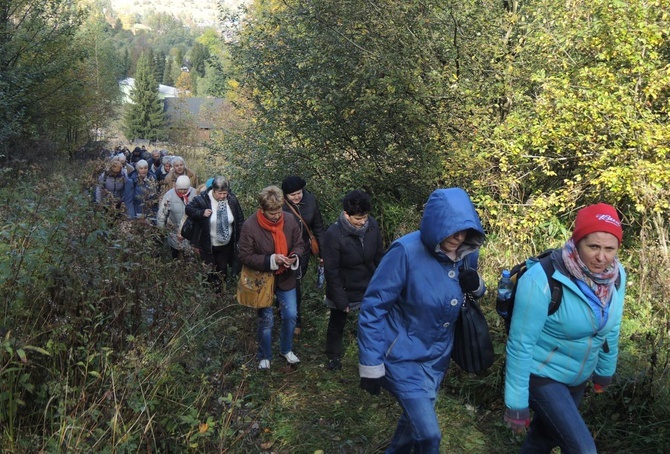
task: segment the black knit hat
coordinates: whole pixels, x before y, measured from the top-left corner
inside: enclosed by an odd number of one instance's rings
[[[306,185],[306,181],[301,178],[297,176],[289,176],[283,180],[281,187],[282,190],[285,195],[290,194],[299,190],[303,189]]]

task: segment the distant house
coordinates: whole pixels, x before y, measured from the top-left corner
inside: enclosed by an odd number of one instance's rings
[[[152,28],[143,24],[139,24],[137,23],[132,25],[131,30],[134,36],[135,35],[136,35],[140,32],[151,32]]]
[[[135,81],[134,78],[127,78],[119,82],[119,85],[123,95],[122,102],[127,103],[132,102],[130,98],[130,93],[134,86]],[[159,98],[163,100],[167,98],[174,98],[178,96],[177,88],[160,84],[159,85]]]
[[[182,98],[166,98],[164,101],[164,108],[169,128],[192,128],[197,129],[197,135],[202,140],[208,140],[211,136],[211,131],[216,128],[217,120],[222,117],[221,113],[230,109],[228,104],[223,98],[205,98],[186,97]]]

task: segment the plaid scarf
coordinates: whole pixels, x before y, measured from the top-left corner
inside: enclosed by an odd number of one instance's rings
[[[566,243],[561,252],[563,261],[568,271],[574,278],[583,282],[590,288],[591,288],[600,301],[603,308],[609,304],[619,272],[619,262],[616,257],[610,266],[605,269],[602,273],[592,273],[579,257],[578,251],[572,239],[569,239]]]

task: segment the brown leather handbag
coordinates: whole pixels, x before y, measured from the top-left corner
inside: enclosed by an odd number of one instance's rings
[[[313,255],[319,255],[319,246],[317,240],[300,214],[293,208],[292,204],[287,202],[287,204],[293,212],[301,221],[308,233],[310,239],[310,243],[311,251]]]

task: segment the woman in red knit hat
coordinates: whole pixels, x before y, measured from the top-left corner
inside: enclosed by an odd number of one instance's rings
[[[620,327],[623,310],[626,278],[625,272],[617,258],[622,239],[621,222],[615,209],[608,204],[600,203],[586,207],[578,211],[572,236],[563,247],[554,251],[551,257],[555,271],[552,277],[561,284],[563,289],[561,303],[557,311],[549,315],[548,308],[551,298],[551,287],[542,266],[533,266],[519,279],[507,348],[505,391],[506,412],[504,418],[506,424],[519,433],[531,427],[521,449],[522,453],[549,453],[558,445],[564,453],[597,453],[595,442],[578,409],[587,385],[592,382],[595,393],[601,393],[611,381],[616,368]],[[534,413],[534,419],[530,421],[530,408]]]

